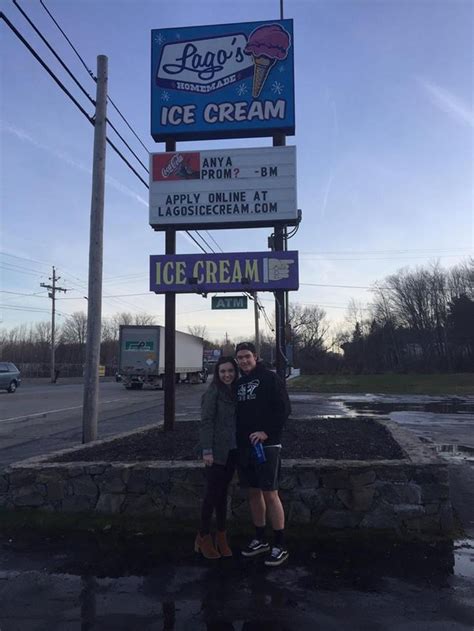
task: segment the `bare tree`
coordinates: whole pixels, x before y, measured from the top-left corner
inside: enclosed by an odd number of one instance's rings
[[[203,339],[207,339],[208,331],[206,326],[204,325],[189,325],[187,328],[188,332],[192,335],[203,338]]]
[[[321,308],[317,306],[310,306],[304,307],[297,303],[291,303],[289,310],[289,322],[292,332],[294,341],[297,341],[300,348],[309,348],[313,350],[323,351],[325,347],[325,343],[329,328],[329,324],[326,318],[326,312]]]
[[[35,324],[34,330],[34,334],[35,342],[42,344],[49,345],[51,342],[51,323],[46,321],[42,321]]]
[[[66,344],[78,344],[81,346],[85,345],[87,330],[87,315],[83,312],[75,312],[70,316],[68,317],[62,326],[60,336],[61,343]]]
[[[156,316],[152,315],[143,312],[135,315],[133,319],[133,324],[142,326],[149,325],[155,325],[156,323]]]

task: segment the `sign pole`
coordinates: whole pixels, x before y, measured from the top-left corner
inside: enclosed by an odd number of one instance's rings
[[[176,366],[176,293],[167,293],[165,296],[165,370],[164,393],[164,431],[173,431],[175,419],[175,402],[176,380],[175,376]],[[165,251],[166,255],[172,255],[176,254],[176,231],[172,228],[167,228],[165,235]],[[172,140],[166,140],[166,152],[176,152],[176,141]]]
[[[107,81],[108,67],[108,58],[100,54],[97,58],[97,81],[96,106],[94,128],[94,142],[92,192],[90,227],[87,334],[83,400],[83,443],[88,443],[97,439],[98,408],[99,396],[99,374],[101,330],[102,282],[103,260],[103,232],[105,180],[106,138]]]
[[[259,357],[260,354],[260,346],[259,325],[259,321],[258,298],[258,293],[253,291],[254,306],[254,310],[255,332],[255,342],[256,352]]]
[[[286,321],[285,312],[285,290],[277,290],[274,292],[275,300],[275,320],[276,354],[276,372],[281,379],[285,380],[286,376],[286,362],[285,325]],[[285,228],[280,225],[274,227],[274,251],[285,251]],[[286,136],[283,134],[277,134],[273,136],[273,146],[286,146]]]

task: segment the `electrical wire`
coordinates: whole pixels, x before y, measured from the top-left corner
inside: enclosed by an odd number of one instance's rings
[[[97,83],[97,78],[92,71],[85,63],[83,59],[63,30],[55,19],[42,0],[40,0],[40,3],[53,22],[59,30],[73,50],[92,79]],[[113,101],[109,95],[107,98],[116,111],[136,138],[144,149],[149,153],[148,149],[136,133],[120,110]]]
[[[368,290],[372,289],[372,287],[366,286],[344,285],[325,284],[309,283],[304,283],[300,282],[299,284],[303,286],[325,287],[335,288],[356,289],[364,289]]]
[[[40,56],[27,41],[4,14],[3,12],[0,12],[0,19],[3,19],[7,25],[17,37],[53,79],[60,88],[70,99],[93,126],[95,126],[94,117],[91,117],[54,73],[47,65]],[[108,136],[106,140],[110,146],[130,169],[145,186],[149,188],[147,183],[119,150]]]
[[[91,70],[87,66],[79,53],[58,23],[54,18],[42,0],[39,1],[47,13],[73,50],[90,76],[97,82],[97,79]],[[117,111],[132,132],[139,141],[145,150],[149,153],[148,149],[140,139],[118,108],[113,102],[111,98],[108,95],[108,99],[113,106]],[[125,141],[118,133],[113,126],[112,127],[146,171],[149,175],[149,169],[144,165]],[[210,250],[215,253],[213,249],[199,232],[195,231]],[[213,237],[206,231],[218,248],[222,250]],[[206,253],[206,250],[204,249],[193,239],[203,252]],[[189,230],[185,232],[190,236]],[[16,4],[17,0],[12,0]],[[149,188],[148,184],[145,185]]]
[[[13,3],[22,14],[40,38],[74,82],[95,108],[96,102],[88,93],[76,77],[64,62],[62,59],[50,44],[18,3],[18,0],[12,0]],[[144,169],[148,172],[148,168],[141,160],[110,120],[109,118],[105,118],[107,122],[120,139]]]

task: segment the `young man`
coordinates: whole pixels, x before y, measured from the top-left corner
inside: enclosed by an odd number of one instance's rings
[[[278,493],[281,462],[281,436],[283,426],[290,412],[290,405],[285,385],[276,374],[265,368],[262,362],[257,359],[255,345],[249,342],[243,342],[236,345],[236,358],[242,375],[237,382],[237,446],[239,450],[238,474],[241,487],[247,488],[251,513],[256,531],[255,537],[242,552],[243,556],[250,557],[269,552],[270,547],[265,538],[266,517],[268,517],[274,532],[274,540],[270,555],[264,562],[269,566],[277,566],[285,562],[289,556],[284,541],[284,510]],[[257,442],[263,444],[266,460],[262,464],[256,460],[253,447]]]

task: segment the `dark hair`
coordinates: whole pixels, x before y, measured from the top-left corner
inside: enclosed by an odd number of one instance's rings
[[[241,350],[248,350],[252,352],[252,353],[256,355],[256,349],[255,345],[251,342],[241,342],[236,345],[235,349],[235,353],[239,352]]]
[[[239,372],[237,364],[234,358],[230,356],[221,356],[218,360],[214,367],[213,382],[218,388],[222,390],[226,390],[227,386],[220,380],[219,373],[219,368],[222,364],[229,363],[233,365],[235,372],[235,376],[234,381],[230,384],[232,389],[235,383],[239,376]]]

